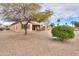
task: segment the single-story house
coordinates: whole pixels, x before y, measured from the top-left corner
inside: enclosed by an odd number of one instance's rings
[[[30,21],[32,22],[28,23],[27,27],[27,31],[31,32],[32,31],[36,31],[45,30],[46,28],[46,27],[43,23],[39,23],[34,21]],[[9,27],[10,29],[11,30],[16,32],[20,32],[24,31],[24,24],[27,22],[23,21],[22,24],[23,22],[22,26],[23,25],[22,27],[20,22],[13,24]]]

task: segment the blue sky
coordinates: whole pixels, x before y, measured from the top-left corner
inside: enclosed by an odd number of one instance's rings
[[[60,24],[63,24],[68,23],[70,26],[71,21],[79,21],[79,4],[77,3],[47,3],[49,4],[45,3],[47,4],[42,4],[43,10],[49,9],[53,11],[54,13],[50,18],[49,17],[50,21],[56,24],[57,22],[56,23],[57,19],[59,19],[61,20]]]

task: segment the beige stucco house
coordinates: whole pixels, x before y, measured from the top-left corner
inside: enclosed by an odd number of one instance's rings
[[[29,24],[28,22],[27,29],[28,32],[35,31],[45,30],[46,26],[42,23],[34,22],[36,21],[31,21]],[[12,25],[8,28],[11,28],[9,29],[16,32],[20,32],[24,31],[24,28],[22,28],[20,22],[16,23]],[[22,21],[23,25],[27,22],[23,21],[23,23]]]

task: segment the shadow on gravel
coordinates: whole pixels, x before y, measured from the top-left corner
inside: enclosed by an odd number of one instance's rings
[[[54,37],[49,39],[52,40],[50,41],[57,42],[69,44],[71,43],[71,40],[64,41],[60,41],[58,38]]]

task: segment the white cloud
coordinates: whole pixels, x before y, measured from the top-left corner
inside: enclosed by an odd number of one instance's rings
[[[44,9],[52,9],[54,12],[54,16],[58,17],[62,17],[75,16],[79,16],[79,4],[75,3],[68,3],[70,4],[66,3],[51,3],[47,4],[42,4],[45,6],[42,6],[46,8]]]

